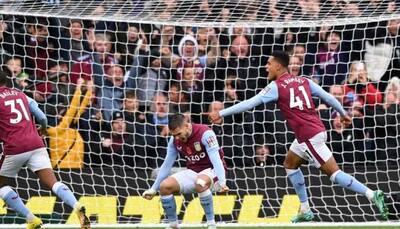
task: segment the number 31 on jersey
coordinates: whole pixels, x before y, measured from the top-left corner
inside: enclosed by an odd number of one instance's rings
[[[23,117],[22,114],[23,113],[25,119],[29,122],[30,118],[22,100],[23,99],[17,99],[15,100],[8,100],[4,102],[5,107],[6,106],[10,106],[11,108],[11,113],[12,113],[16,114],[16,118],[11,118],[10,121],[11,124],[17,124],[21,121]],[[17,109],[16,104],[18,104],[20,108],[21,109]],[[21,112],[20,110],[22,110],[22,113]]]

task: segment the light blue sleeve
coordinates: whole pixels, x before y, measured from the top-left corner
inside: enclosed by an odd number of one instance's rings
[[[226,109],[224,109],[219,112],[220,116],[223,117],[234,114],[243,112],[251,109],[263,103],[265,103],[274,102],[278,100],[278,90],[277,86],[275,82],[271,82],[270,84],[263,89],[260,93],[253,97],[247,100],[241,102],[237,104]]]
[[[211,162],[213,166],[215,172],[218,178],[218,181],[221,186],[225,186],[226,182],[225,171],[219,152],[220,148],[215,134],[213,130],[208,130],[204,132],[201,140],[206,149],[206,151]]]
[[[310,87],[311,93],[313,96],[317,96],[327,103],[329,105],[339,112],[341,116],[347,115],[346,114],[346,112],[343,107],[337,99],[332,95],[327,92],[321,87],[317,84],[311,80],[308,79]]]
[[[177,158],[178,153],[175,146],[173,142],[173,137],[171,137],[168,143],[167,154],[165,159],[163,163],[160,168],[159,172],[155,181],[151,188],[157,191],[159,190],[159,187],[162,181],[166,178],[167,178],[173,166],[173,165]]]
[[[47,128],[47,118],[46,116],[38,106],[37,102],[31,98],[27,96],[26,96],[28,100],[29,104],[29,108],[31,112],[35,117],[37,122],[41,125],[42,128]]]

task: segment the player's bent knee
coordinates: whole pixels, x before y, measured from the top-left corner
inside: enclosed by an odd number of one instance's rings
[[[160,195],[169,195],[173,194],[177,192],[179,192],[179,185],[175,179],[173,178],[167,178],[167,179],[161,182],[160,187]]]
[[[209,189],[210,184],[203,178],[197,178],[196,180],[196,184],[195,189],[197,193],[199,193],[203,192],[208,189]]]
[[[297,169],[297,168],[290,160],[286,159],[285,160],[283,164],[284,168],[287,169]]]
[[[336,161],[333,156],[325,162],[320,168],[320,170],[324,173],[329,177],[330,177],[336,172],[341,169],[337,165]]]

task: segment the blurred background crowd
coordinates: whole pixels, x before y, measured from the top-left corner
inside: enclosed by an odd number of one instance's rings
[[[342,128],[338,114],[322,101],[316,100],[317,108],[327,128],[329,145],[338,163],[381,163],[398,165],[399,159],[400,46],[399,33],[400,19],[336,26],[277,28],[255,28],[244,25],[225,27],[198,27],[56,18],[1,15],[0,22],[0,62],[2,70],[10,77],[10,86],[16,87],[37,101],[48,118],[49,125],[46,141],[54,168],[80,168],[89,166],[151,168],[159,167],[165,157],[168,134],[168,114],[177,112],[184,113],[191,122],[208,124],[207,113],[226,108],[255,95],[268,84],[265,65],[271,52],[275,50],[284,50],[290,54],[290,73],[314,80],[341,102],[354,119],[351,127]],[[225,118],[223,122],[210,126],[216,133],[223,148],[228,165],[239,168],[282,163],[284,156],[294,137],[276,106],[267,104],[246,113]],[[317,0],[279,1],[268,1],[268,11],[246,11],[245,17],[256,19],[261,14],[266,14],[274,20],[283,21],[302,16],[311,20],[319,18],[323,13],[336,8],[343,14],[359,16],[376,11],[392,13],[397,10],[397,1],[376,0],[366,1],[368,11],[358,9],[359,1]],[[208,1],[204,0],[196,9],[198,20],[211,14],[223,21],[240,12],[241,7],[220,7],[217,13]],[[158,17],[166,19],[173,17],[180,1],[164,0],[164,10]],[[94,15],[106,12],[108,5],[104,4],[95,9]],[[296,7],[289,7],[281,2],[289,2]]]

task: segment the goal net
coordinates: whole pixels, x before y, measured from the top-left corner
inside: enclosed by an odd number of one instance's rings
[[[337,113],[322,101],[315,98],[316,107],[326,127],[328,143],[340,168],[353,175],[372,189],[382,189],[386,194],[390,209],[390,219],[397,220],[400,208],[399,160],[400,48],[400,19],[398,2],[387,0],[292,0],[248,1],[194,0],[110,1],[60,0],[34,1],[0,0],[0,66],[11,78],[10,85],[18,88],[37,101],[48,118],[49,126],[46,142],[53,167],[61,180],[66,183],[87,207],[93,221],[100,224],[134,223],[155,224],[165,222],[159,198],[148,201],[141,198],[140,194],[150,187],[165,156],[168,135],[167,114],[179,112],[195,123],[209,124],[207,112],[220,110],[250,98],[260,92],[268,83],[265,65],[273,50],[284,50],[290,54],[290,72],[313,80],[334,96],[354,118],[349,128],[342,128]],[[283,160],[295,136],[274,104],[266,104],[244,113],[225,118],[223,122],[210,125],[217,135],[228,165],[228,186],[232,189],[228,195],[214,195],[214,204],[218,222],[246,224],[288,223],[301,206],[283,167]],[[380,220],[377,209],[364,197],[331,184],[329,177],[322,174],[310,164],[301,166],[306,179],[311,206],[319,222],[368,222]],[[33,173],[23,170],[14,185],[33,213],[40,215],[46,223],[63,224],[77,224],[73,212],[39,184]],[[177,196],[179,219],[188,224],[204,222],[203,212],[196,195]],[[5,208],[0,208],[0,222],[9,224],[24,223],[23,219]],[[181,158],[175,165],[173,173],[186,165]]]

